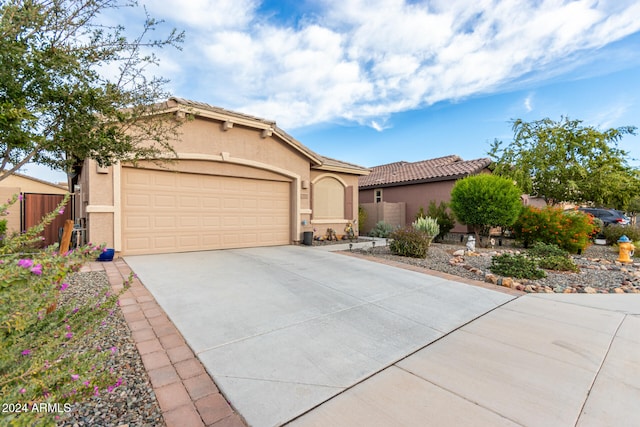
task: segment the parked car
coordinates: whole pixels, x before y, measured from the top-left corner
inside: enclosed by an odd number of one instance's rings
[[[619,211],[613,209],[599,208],[592,208],[582,207],[577,210],[593,215],[593,216],[602,220],[605,226],[612,225],[626,225],[630,223],[630,219],[625,215]]]

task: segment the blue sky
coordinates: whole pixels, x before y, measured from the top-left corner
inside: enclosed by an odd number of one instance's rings
[[[557,120],[563,115],[599,127],[640,126],[640,9],[638,0],[531,1],[401,0],[189,0],[155,0],[145,4],[151,15],[165,21],[159,31],[179,28],[187,33],[183,51],[167,50],[159,51],[160,67],[149,72],[171,79],[168,88],[174,95],[274,120],[282,128],[317,153],[370,167],[400,160],[414,161],[452,154],[468,159],[484,157],[493,139],[512,140],[511,119],[537,120],[546,117]],[[132,31],[140,28],[144,16],[141,9],[125,9],[106,17],[124,24]],[[640,159],[640,137],[625,137],[620,145],[635,159]],[[24,173],[51,180],[61,180],[65,177],[30,165]]]

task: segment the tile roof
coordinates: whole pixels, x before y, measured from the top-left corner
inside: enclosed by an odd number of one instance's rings
[[[359,177],[359,188],[366,188],[392,186],[425,182],[455,179],[473,174],[478,173],[490,165],[491,161],[489,158],[483,158],[466,161],[456,155],[447,156],[410,163],[410,162],[403,161],[372,167],[369,175]]]

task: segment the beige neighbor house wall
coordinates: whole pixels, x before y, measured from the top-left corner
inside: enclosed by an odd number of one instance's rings
[[[184,122],[180,129],[180,139],[172,143],[178,158],[158,164],[150,162],[140,162],[135,166],[159,177],[158,171],[206,177],[218,177],[222,180],[237,178],[241,181],[248,179],[277,183],[277,188],[288,188],[289,211],[288,216],[289,229],[287,243],[301,242],[305,229],[312,224],[312,181],[320,175],[329,171],[312,171],[311,167],[322,167],[323,158],[304,147],[271,122],[190,101],[169,101],[169,106],[174,107],[177,121],[182,117],[181,102],[189,102],[188,114],[193,114],[193,119]],[[94,161],[86,160],[77,181],[81,188],[83,204],[78,204],[78,216],[87,218],[88,238],[95,244],[104,243],[122,253],[124,238],[123,211],[127,189],[126,179],[131,175],[132,165],[120,164],[103,169],[97,167]],[[357,219],[357,176],[367,172],[364,167],[350,174],[334,172],[345,185],[352,188],[351,211]]]
[[[367,213],[366,221],[362,229],[367,233],[372,230],[379,221],[383,221],[395,228],[403,228],[406,224],[406,204],[403,202],[391,203],[382,201],[384,202],[372,203],[360,203]]]
[[[14,194],[27,193],[52,194],[65,194],[68,192],[66,187],[26,176],[21,174],[13,174],[0,181],[0,201],[3,203],[12,198]],[[3,218],[7,220],[7,231],[10,233],[20,231],[21,222],[20,215],[20,203],[18,202],[9,208],[9,215]]]

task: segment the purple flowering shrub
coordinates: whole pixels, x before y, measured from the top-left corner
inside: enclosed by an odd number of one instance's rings
[[[79,401],[93,395],[111,392],[123,383],[117,374],[106,368],[108,359],[117,357],[117,348],[101,348],[100,344],[111,334],[105,318],[114,314],[119,294],[113,294],[107,286],[95,295],[83,296],[82,302],[69,295],[71,285],[68,278],[86,262],[97,257],[104,248],[88,245],[60,255],[57,251],[57,244],[40,251],[22,251],[39,234],[39,230],[29,230],[23,234],[8,237],[0,248],[0,392],[3,402],[17,402],[32,405],[43,403],[65,404]],[[28,425],[52,422],[57,414],[29,411],[2,415],[6,422]],[[36,228],[43,229],[47,221],[51,222],[61,208],[56,208],[52,215],[47,215]],[[5,211],[8,205],[0,205],[0,211]]]

